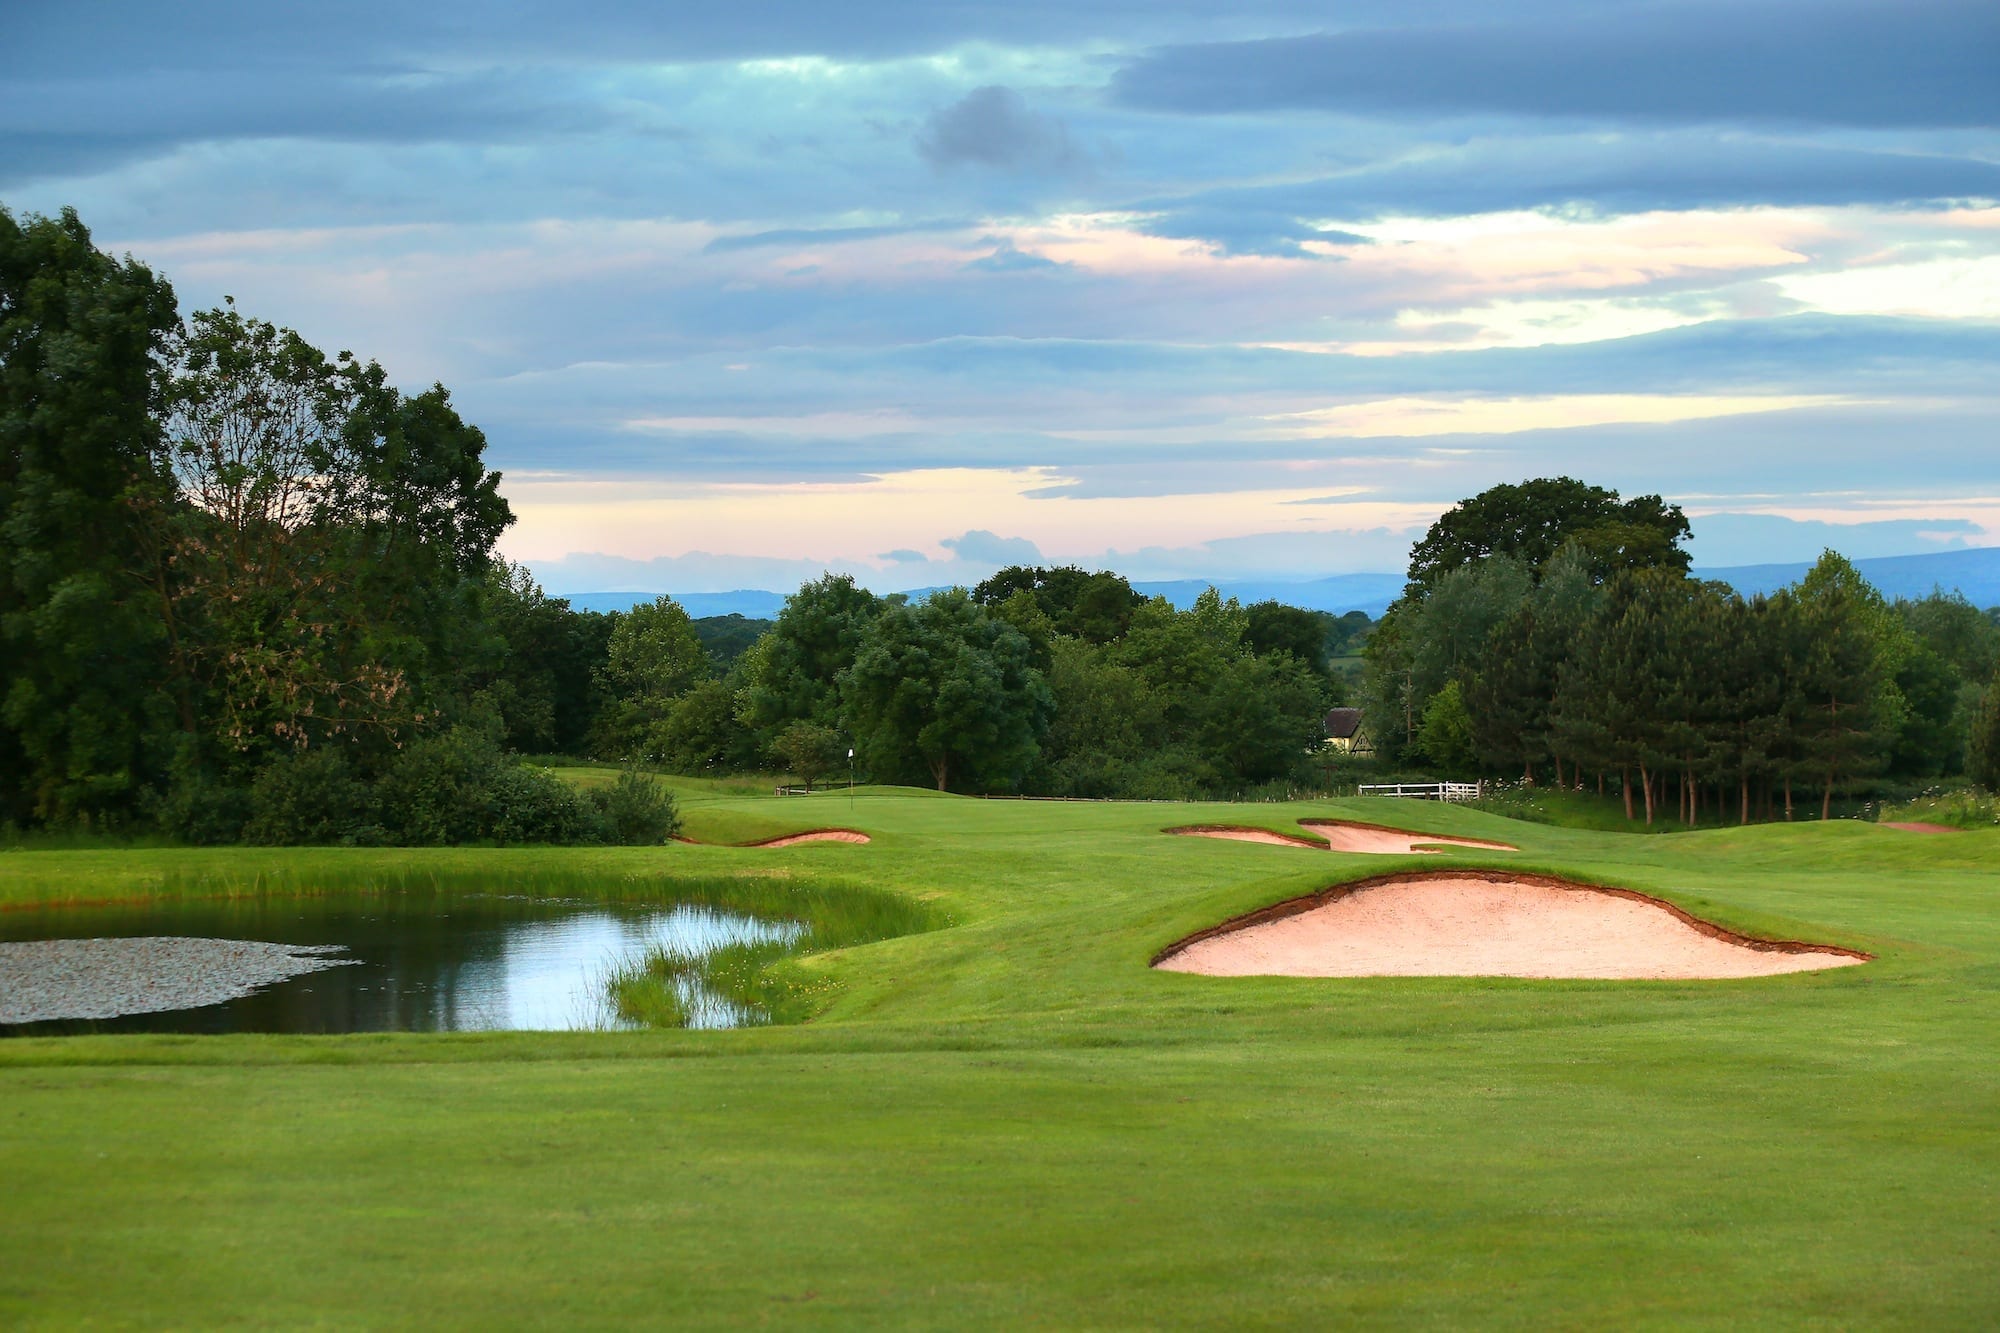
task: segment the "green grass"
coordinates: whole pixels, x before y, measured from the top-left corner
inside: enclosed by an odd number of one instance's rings
[[[985,802],[886,789],[786,799],[688,790],[712,830],[853,825],[875,837],[869,846],[406,850],[16,850],[0,855],[0,905],[143,896],[354,891],[375,884],[502,882],[518,890],[642,897],[691,881],[743,896],[867,890],[941,927],[803,955],[777,973],[817,992],[810,1021],[733,1031],[198,1038],[124,1035],[0,1041],[0,1325],[605,1324],[1005,1327],[1682,1324],[1992,1325],[2000,1307],[2000,831],[1923,838],[1849,821],[1633,835],[1507,820],[1483,811],[1376,800],[1250,806]],[[1738,930],[1869,950],[1868,966],[1733,982],[1207,978],[1147,969],[1156,950],[1214,921],[1348,877],[1440,864],[1506,865],[1643,889]],[[1298,818],[1336,816],[1515,843],[1522,851],[1387,859],[1161,835],[1173,824],[1252,824],[1296,833]]]

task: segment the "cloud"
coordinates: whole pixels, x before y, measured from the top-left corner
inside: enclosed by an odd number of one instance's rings
[[[876,558],[886,561],[899,564],[920,563],[926,562],[928,558],[923,553],[905,548],[882,553]]]
[[[1894,205],[1920,201],[2000,198],[2000,165],[1977,157],[1761,140],[1703,130],[1613,135],[1482,137],[1311,178],[1270,185],[1218,187],[1132,203],[1134,210],[1159,210],[1138,226],[1150,234],[1211,240],[1230,253],[1297,254],[1308,240],[1350,245],[1361,238],[1326,229],[1328,217],[1357,222],[1386,216],[1447,217],[1552,208],[1581,208],[1607,215],[1759,205],[1786,207]]]
[[[976,224],[966,218],[871,226],[778,228],[749,233],[731,234],[717,237],[704,247],[704,253],[717,254],[755,248],[833,245],[921,234],[964,230]]]
[[[934,167],[943,170],[961,166],[973,166],[1009,172],[1056,172],[1072,170],[1086,161],[1060,121],[1031,111],[1019,93],[1001,85],[978,87],[950,105],[931,112],[914,140],[918,153]]]
[[[1043,558],[1035,543],[1024,538],[1004,538],[986,530],[970,530],[960,537],[944,539],[938,544],[952,552],[957,559],[970,563],[987,562],[997,565],[1038,564]]]
[[[1114,97],[1125,105],[1152,110],[1213,113],[1309,109],[1381,115],[1576,117],[1655,123],[1720,122],[1899,127],[1989,127],[2000,123],[2000,81],[1993,74],[1994,51],[2000,50],[2000,10],[1982,0],[1953,0],[1908,6],[1872,3],[1789,4],[1670,4],[1637,9],[1598,5],[1562,21],[1462,22],[1182,46],[1159,51],[1125,66],[1113,80]]]
[[[1018,249],[1010,238],[988,237],[981,242],[996,244],[993,251],[964,265],[965,270],[1005,273],[1062,271],[1075,266]]]

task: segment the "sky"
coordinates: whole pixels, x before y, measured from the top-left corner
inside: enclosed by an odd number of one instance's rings
[[[883,590],[978,579],[1002,563],[1070,561],[1142,578],[1301,579],[1404,566],[1410,544],[1444,508],[1495,483],[1562,474],[1684,505],[1698,563],[1712,566],[2000,543],[2000,6],[1984,3],[1377,0],[1101,0],[743,0],[727,5],[485,3],[16,0],[0,8],[0,202],[17,214],[76,207],[102,247],[141,258],[173,282],[185,312],[221,301],[380,363],[406,388],[442,383],[486,438],[518,520],[501,544],[554,591],[786,589],[831,567]]]

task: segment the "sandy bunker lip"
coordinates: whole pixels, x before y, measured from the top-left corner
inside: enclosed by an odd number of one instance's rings
[[[779,848],[808,843],[829,842],[852,844],[866,844],[871,842],[870,836],[857,830],[831,828],[806,831],[742,843],[710,843],[683,836],[677,837],[672,840],[687,845],[759,849]]]
[[[1736,934],[1644,894],[1546,877],[1459,871],[1436,871],[1378,877],[1342,885],[1233,919],[1176,943],[1153,960],[1156,968],[1214,976],[1507,976],[1529,978],[1667,979],[1730,979],[1847,966],[1870,960],[1865,953],[1797,942],[1760,940]]]
[[[1251,827],[1210,825],[1186,826],[1164,830],[1175,835],[1194,836],[1358,854],[1436,854],[1441,845],[1504,851],[1518,851],[1512,844],[1422,833],[1348,821],[1324,820],[1299,820],[1300,826],[1318,834],[1325,842]]]

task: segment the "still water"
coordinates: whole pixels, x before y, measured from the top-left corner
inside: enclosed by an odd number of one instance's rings
[[[294,977],[240,998],[195,1008],[91,1020],[61,1020],[0,1026],[0,1034],[37,1035],[90,1032],[317,1033],[600,1029],[625,1027],[604,1002],[603,983],[612,970],[657,948],[694,956],[737,942],[795,941],[804,927],[789,921],[766,921],[695,905],[636,905],[491,894],[413,895],[371,897],[242,899],[0,913],[0,940],[176,936],[341,947],[354,963]],[[695,1027],[731,1027],[753,1019],[716,995],[684,991]]]

